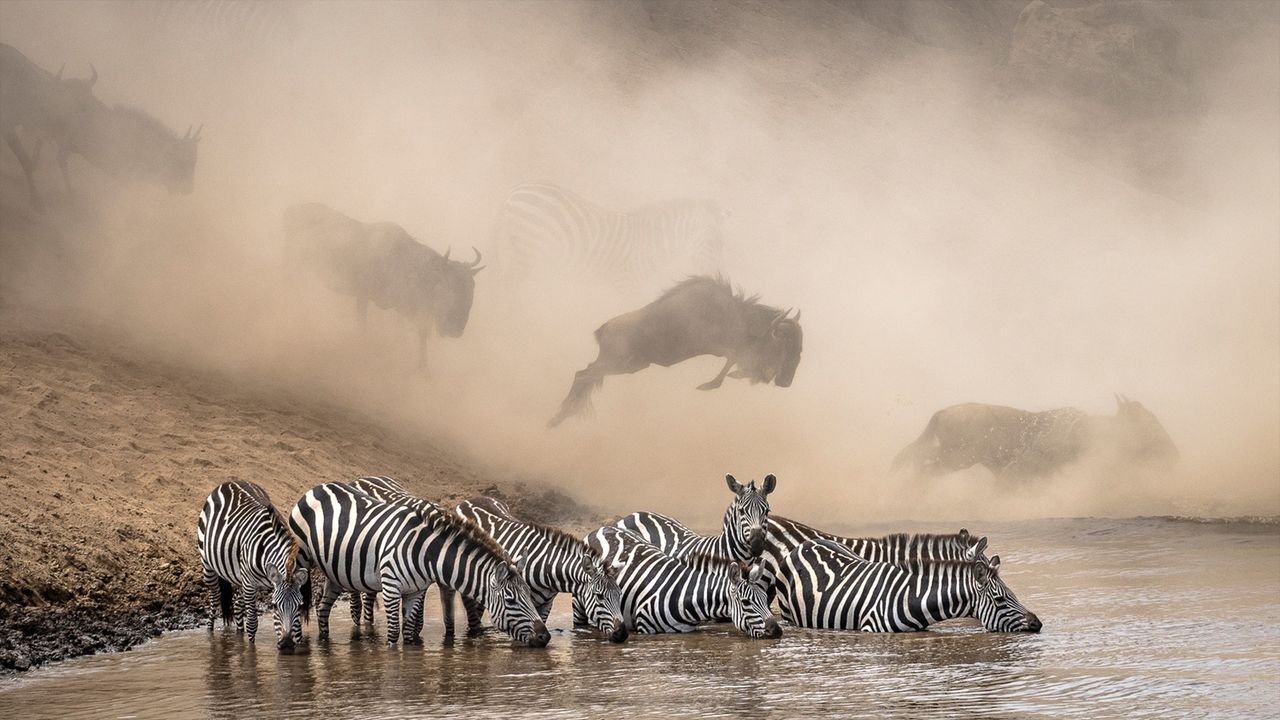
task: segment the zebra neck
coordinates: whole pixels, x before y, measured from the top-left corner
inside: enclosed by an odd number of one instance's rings
[[[924,623],[921,627],[946,620],[974,616],[973,571],[962,563],[938,563],[923,563],[912,568],[908,596],[909,606],[914,610],[918,608],[913,614]]]
[[[749,547],[742,540],[738,531],[739,524],[738,515],[733,506],[726,511],[722,524],[722,530],[719,536],[707,539],[706,545],[696,546],[695,550],[733,560],[750,560],[752,556]]]

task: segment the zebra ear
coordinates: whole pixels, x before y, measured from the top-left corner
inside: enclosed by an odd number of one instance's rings
[[[975,557],[979,555],[986,549],[987,545],[987,539],[984,535],[984,537],[980,538],[976,544],[971,550]]]
[[[280,583],[283,579],[281,572],[274,566],[269,565],[266,570],[266,574],[269,581],[274,584]]]
[[[306,582],[309,578],[310,574],[309,570],[303,568],[299,568],[294,571],[292,580],[296,584],[300,586]]]
[[[989,566],[993,572],[998,570],[1000,563],[1000,558],[997,554],[991,558],[989,562]]]
[[[764,479],[762,486],[762,494],[767,495],[774,491],[777,481],[776,476],[772,474],[768,474]]]
[[[727,487],[736,494],[741,494],[743,488],[734,477],[731,473],[725,475]]]
[[[760,580],[762,573],[762,567],[758,564],[752,566],[749,572],[748,581],[754,583]]]
[[[959,538],[962,543],[967,545],[969,540],[970,535],[968,530],[962,527],[957,534]]]

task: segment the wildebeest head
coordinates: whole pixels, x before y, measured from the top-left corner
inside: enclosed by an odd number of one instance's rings
[[[763,552],[770,508],[767,497],[776,487],[776,478],[772,473],[766,476],[759,491],[754,481],[746,485],[740,483],[730,474],[726,474],[726,483],[729,489],[734,492],[736,497],[727,510],[725,519],[726,531],[737,533],[737,540],[747,547],[752,557],[759,556]]]
[[[455,338],[461,336],[469,319],[469,314],[473,303],[475,283],[474,276],[482,269],[480,252],[474,248],[475,258],[471,263],[449,260],[450,250],[437,260],[433,269],[437,275],[437,280],[426,288],[429,295],[427,304],[434,316],[435,324],[440,334]]]
[[[1116,428],[1121,449],[1131,458],[1138,461],[1148,461],[1171,465],[1179,459],[1180,454],[1168,433],[1156,417],[1139,402],[1130,400],[1118,393],[1115,397],[1117,403]]]
[[[802,351],[803,334],[799,321],[801,312],[797,312],[794,318],[789,317],[790,308],[776,317],[771,323],[764,344],[758,371],[763,381],[771,381],[779,387],[788,387],[792,384]]]

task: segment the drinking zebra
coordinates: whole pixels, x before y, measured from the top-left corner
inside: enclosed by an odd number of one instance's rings
[[[720,271],[722,262],[721,224],[724,216],[716,202],[705,200],[673,200],[626,212],[607,210],[565,189],[551,184],[523,184],[512,190],[500,209],[495,240],[501,272],[510,280],[519,281],[548,268],[565,269],[605,281],[624,291],[659,276],[664,283],[677,275]]]
[[[631,629],[639,633],[692,632],[700,624],[729,620],[740,630],[753,638],[781,638],[782,630],[770,611],[766,584],[761,580],[761,566],[696,553],[679,559],[668,555],[628,530],[607,526],[587,535],[586,541],[609,565],[620,564],[616,579],[622,594],[622,613]],[[574,604],[575,625],[586,624],[585,609],[575,597]]]
[[[610,642],[621,643],[628,638],[628,629],[622,615],[620,589],[610,570],[602,561],[599,555],[582,541],[558,529],[517,519],[503,502],[488,497],[477,497],[459,504],[455,512],[475,523],[491,535],[508,553],[521,556],[526,562],[525,578],[529,584],[533,599],[543,620],[548,619],[555,596],[561,592],[571,593],[582,606],[590,623],[609,636]],[[470,598],[464,596],[463,601],[467,610],[469,630],[479,629],[482,609]]]
[[[977,541],[974,560],[913,560],[903,564],[870,562],[854,554],[848,547],[823,539],[806,541],[784,557],[779,577],[779,605],[783,618],[800,627],[824,629],[853,629],[868,632],[901,632],[922,630],[934,623],[962,617],[977,618],[988,630],[999,632],[1039,632],[1042,622],[1022,605],[999,576],[1000,557],[981,558],[987,539]]]
[[[197,538],[210,605],[208,627],[212,633],[219,612],[226,627],[234,617],[237,631],[247,631],[249,641],[254,643],[257,626],[257,598],[259,590],[269,590],[274,611],[273,623],[279,651],[289,652],[302,641],[302,622],[308,619],[311,602],[310,571],[298,563],[299,546],[265,491],[258,485],[243,480],[220,484],[208,495],[198,519]]]
[[[417,497],[407,492],[399,482],[387,476],[365,476],[352,483],[352,487],[382,502],[401,503],[429,517],[449,513],[446,509],[433,502]],[[353,627],[358,629],[363,624],[373,626],[377,594],[352,592],[350,602]],[[407,629],[407,634],[414,639],[420,635],[425,594],[414,603],[409,613],[412,620]],[[452,592],[440,585],[442,605],[445,609],[445,629],[448,634],[453,631],[452,606]]]
[[[725,511],[721,533],[716,536],[702,536],[689,529],[679,521],[662,514],[642,511],[631,514],[617,521],[615,526],[635,533],[645,541],[676,557],[700,553],[736,560],[748,561],[757,558],[765,548],[766,531],[770,508],[767,497],[776,487],[776,476],[767,474],[759,491],[753,481],[746,485],[741,484],[730,474],[726,474],[726,485],[736,496]]]
[[[382,591],[387,620],[387,642],[394,645],[400,637],[402,603],[407,601],[409,608],[433,582],[478,599],[489,612],[495,625],[516,640],[534,647],[545,647],[551,638],[531,601],[528,585],[523,578],[523,560],[512,561],[491,538],[469,521],[451,514],[427,516],[403,504],[381,502],[343,483],[326,483],[310,489],[293,508],[289,524],[309,560],[324,573],[328,581],[317,607],[320,638],[328,638],[328,617],[332,605],[343,590],[366,593]]]
[[[975,560],[980,553],[977,549],[978,538],[963,528],[956,534],[892,534],[882,537],[848,537],[832,534],[784,517],[770,516],[767,522],[765,546],[762,556],[766,577],[772,580],[777,577],[782,562],[789,553],[805,541],[823,539],[846,547],[859,557],[872,562],[906,563],[915,560]]]

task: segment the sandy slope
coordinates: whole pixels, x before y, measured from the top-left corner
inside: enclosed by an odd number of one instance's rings
[[[127,647],[164,629],[195,625],[204,612],[194,534],[197,515],[206,493],[219,482],[238,477],[264,485],[278,506],[288,508],[305,489],[320,482],[374,473],[395,475],[424,497],[452,500],[484,492],[506,496],[517,510],[545,520],[583,519],[581,509],[564,498],[493,479],[429,443],[404,438],[346,411],[267,389],[247,389],[221,377],[157,363],[120,336],[80,324],[32,318],[27,308],[0,310],[0,597],[0,667],[17,668],[87,652]]]

